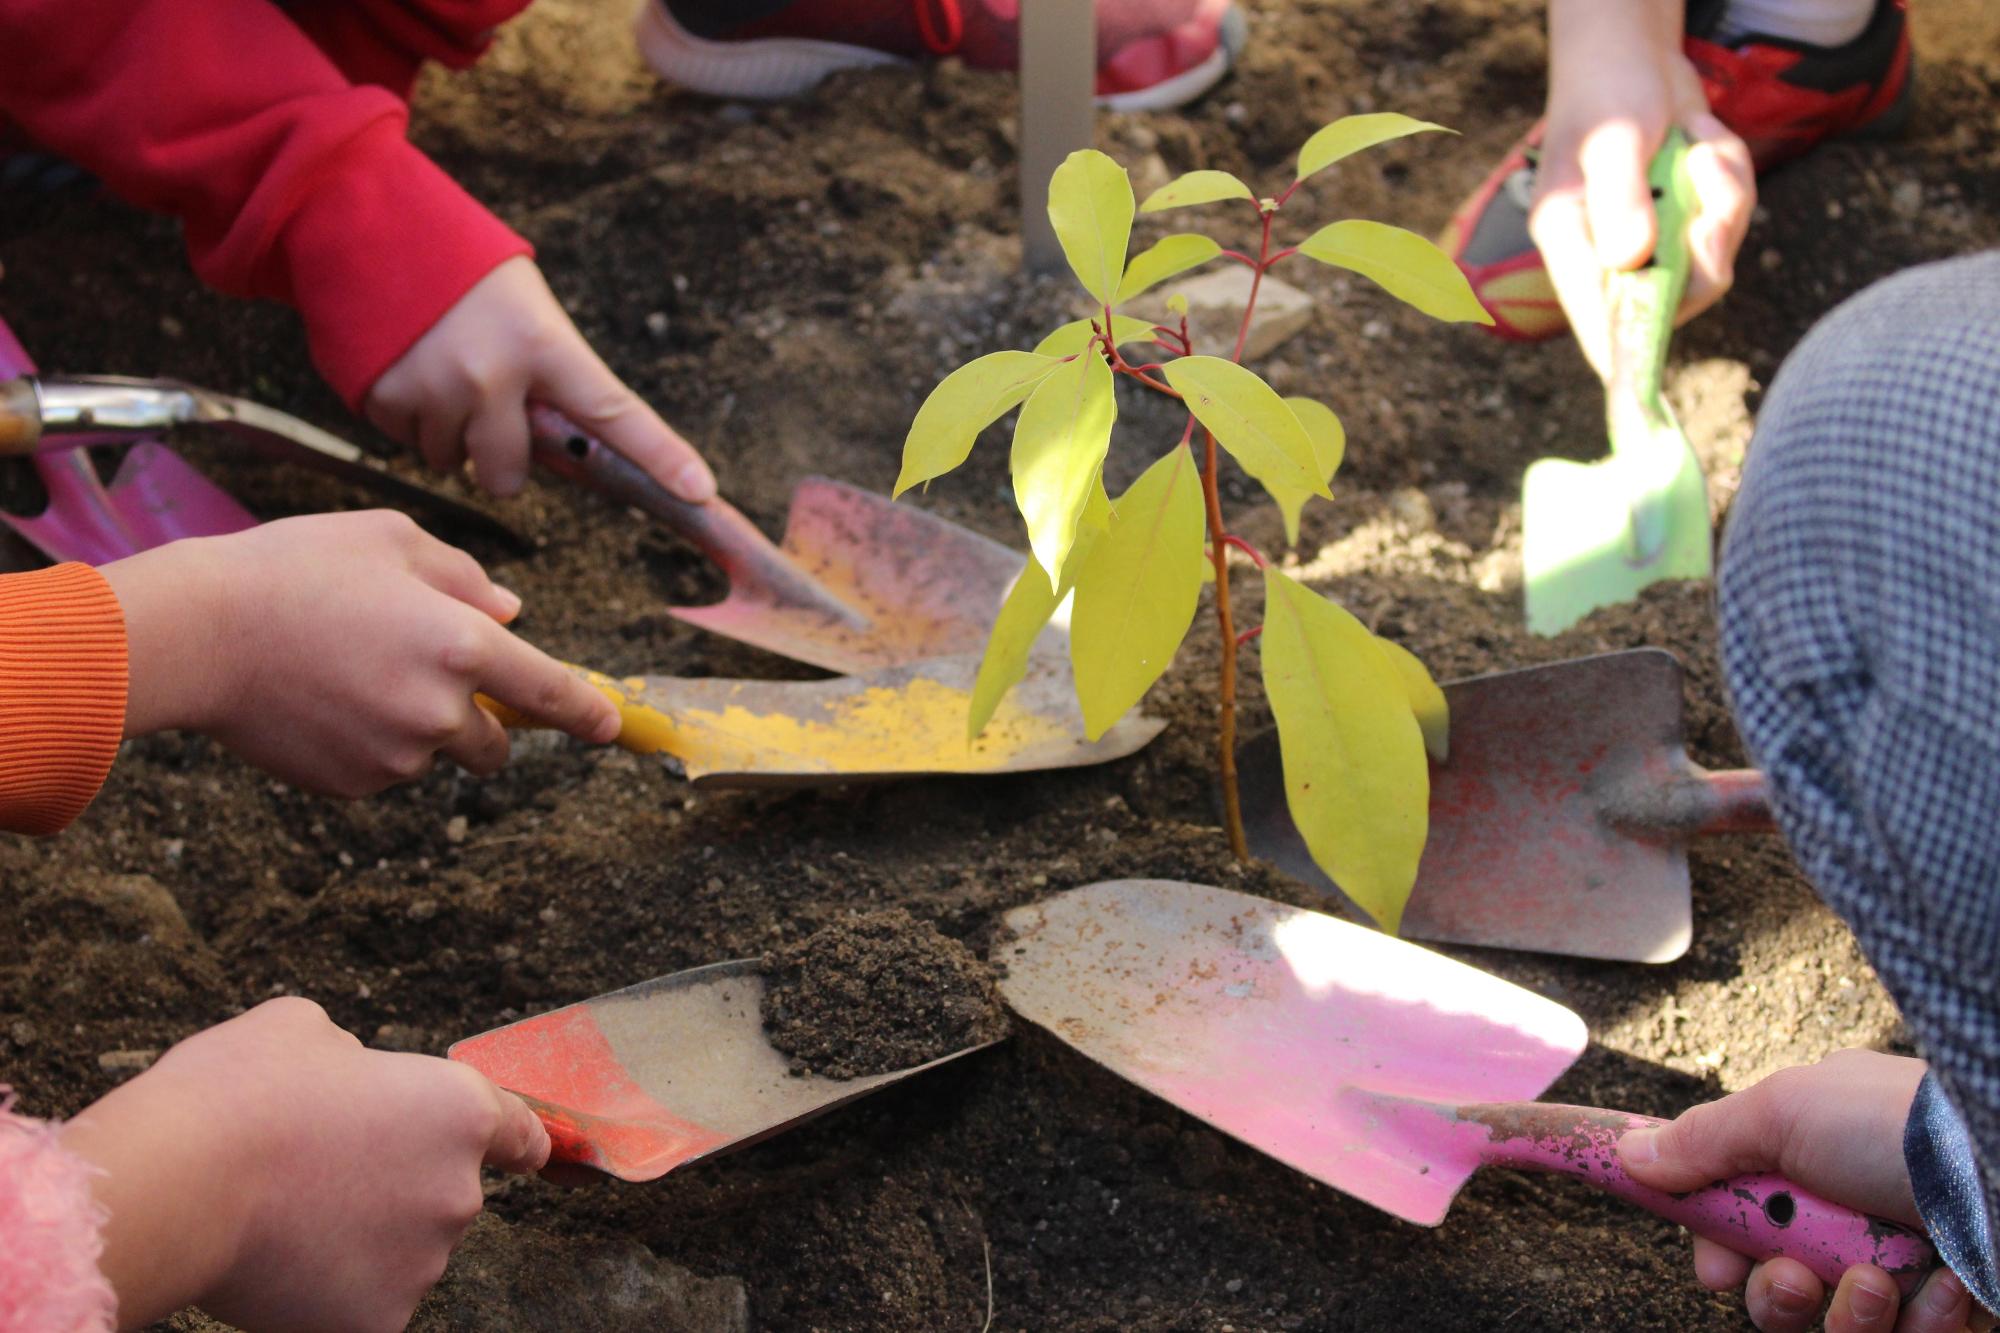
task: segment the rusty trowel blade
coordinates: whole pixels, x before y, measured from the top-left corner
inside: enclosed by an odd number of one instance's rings
[[[1605,817],[1612,796],[1666,787],[1697,772],[1682,748],[1682,671],[1671,653],[1643,648],[1463,680],[1444,687],[1450,709],[1451,758],[1432,769],[1431,829],[1402,928],[1412,938],[1632,961],[1667,962],[1685,953],[1693,928],[1685,841],[1638,837]],[[1241,748],[1238,760],[1246,828],[1253,853],[1332,896],[1340,890],[1313,862],[1289,814],[1275,734],[1265,734]]]
[[[794,490],[782,544],[787,555],[837,600],[856,612],[856,624],[829,624],[824,615],[792,611],[734,590],[718,604],[673,610],[683,620],[834,671],[868,671],[961,652],[980,653],[1008,591],[1027,562],[1023,555],[954,522],[823,476],[809,476]],[[1060,630],[1052,630],[1051,642],[1060,642]]]
[[[554,1163],[584,1165],[628,1181],[649,1181],[689,1162],[759,1140],[861,1096],[980,1048],[974,1044],[910,1069],[841,1081],[791,1071],[788,1059],[768,1042],[762,1020],[764,985],[755,960],[740,960],[679,972],[536,1016],[460,1041],[447,1054],[528,1099],[551,1133]]]

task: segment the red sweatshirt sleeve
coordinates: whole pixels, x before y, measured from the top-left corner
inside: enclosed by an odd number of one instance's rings
[[[123,610],[102,574],[85,564],[66,564],[28,574],[0,575],[0,830],[47,835],[63,830],[91,802],[108,773],[123,735],[128,686],[128,647]]]
[[[46,146],[89,168],[126,200],[180,217],[196,272],[225,293],[285,300],[303,315],[317,368],[351,406],[357,406],[377,377],[472,286],[499,263],[531,249],[407,141],[407,107],[386,87],[357,85],[272,0],[0,0],[0,48],[7,68],[0,80],[0,110]],[[356,73],[398,78],[406,90],[419,54],[476,52],[488,12],[503,16],[521,7],[517,0],[439,0],[396,6],[365,2],[346,21],[317,20]],[[411,10],[402,29],[387,30],[373,18],[399,7]],[[442,14],[454,21],[426,23],[422,14]]]

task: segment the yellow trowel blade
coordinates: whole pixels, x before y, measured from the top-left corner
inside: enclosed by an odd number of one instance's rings
[[[1166,723],[1134,712],[1093,742],[1086,740],[1068,664],[1061,658],[1036,656],[1021,683],[1006,696],[983,734],[968,743],[966,722],[979,659],[956,655],[866,674],[814,681],[781,681],[658,677],[594,678],[619,704],[626,724],[618,743],[631,750],[672,755],[698,785],[747,787],[802,785],[934,775],[1016,772],[1097,764],[1129,755],[1153,740]]]

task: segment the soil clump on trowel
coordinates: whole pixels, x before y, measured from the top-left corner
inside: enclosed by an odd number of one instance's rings
[[[763,956],[765,1028],[774,1046],[792,1059],[793,1072],[845,1080],[909,1068],[1006,1035],[1009,1023],[990,969],[966,947],[899,908],[859,914]]]

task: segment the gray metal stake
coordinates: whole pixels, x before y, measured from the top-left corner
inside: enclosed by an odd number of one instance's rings
[[[1096,71],[1094,0],[1022,0],[1020,19],[1020,183],[1024,268],[1032,274],[1060,271],[1065,259],[1047,217],[1047,186],[1053,172],[1071,151],[1092,146]]]

